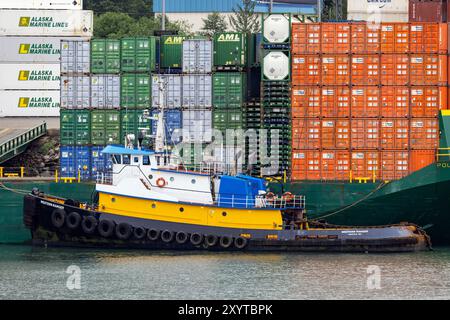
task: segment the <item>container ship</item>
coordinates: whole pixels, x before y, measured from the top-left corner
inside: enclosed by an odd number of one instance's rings
[[[222,147],[213,160],[231,164],[231,170],[238,170],[241,160],[244,173],[265,177],[270,181],[268,190],[279,194],[290,192],[306,196],[308,218],[333,224],[378,226],[408,221],[424,227],[436,244],[449,244],[450,238],[447,233],[449,205],[448,198],[448,129],[450,114],[448,110],[448,31],[446,23],[398,22],[377,24],[352,22],[332,23],[300,23],[287,14],[263,15],[262,34],[246,35],[235,33],[218,34],[211,39],[170,35],[138,38],[77,40],[63,39],[61,43],[61,106],[60,115],[61,154],[57,182],[2,181],[0,205],[3,209],[0,242],[23,242],[31,238],[22,221],[22,193],[35,187],[47,194],[89,202],[94,196],[94,180],[112,164],[110,158],[101,152],[106,145],[123,143],[124,135],[133,134],[150,145],[158,113],[158,91],[152,87],[163,78],[167,84],[166,111],[166,134],[174,145],[181,143],[200,145],[200,160],[195,150],[183,148],[183,158],[195,164],[203,161],[204,147],[211,143],[213,130],[225,133],[227,129],[268,130],[269,139],[278,139],[278,143],[266,146],[258,135],[249,137],[239,146]],[[267,165],[261,155],[271,160]],[[65,185],[61,179],[74,182]],[[270,162],[278,163],[275,169]]]

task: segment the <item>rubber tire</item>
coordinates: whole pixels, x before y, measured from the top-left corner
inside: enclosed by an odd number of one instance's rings
[[[153,229],[149,229],[147,233],[147,236],[148,240],[153,241],[157,241],[159,239],[160,235],[160,231],[158,230]]]
[[[175,237],[175,241],[179,244],[185,244],[189,239],[189,237],[187,233],[183,232],[178,232]]]
[[[72,212],[68,214],[66,218],[66,225],[69,229],[74,230],[75,230],[80,227],[81,222],[82,218],[80,214],[76,212]]]
[[[227,236],[222,236],[224,237],[220,237],[219,242],[220,247],[224,248],[225,249],[229,248],[233,244],[233,240],[232,238]]]
[[[175,236],[174,232],[168,230],[164,230],[161,234],[161,240],[166,243],[170,243],[174,240],[174,236]]]
[[[243,249],[247,246],[248,242],[248,239],[241,237],[237,237],[239,238],[235,238],[234,242],[234,246],[239,249]]]
[[[59,228],[63,227],[66,219],[66,214],[65,210],[61,209],[57,209],[53,211],[51,215],[51,222],[54,227],[59,229]]]
[[[215,247],[213,246],[217,245],[218,241],[218,237],[214,235],[209,235],[205,237],[205,242],[208,247]]]
[[[146,231],[145,228],[141,227],[135,227],[133,231],[133,237],[138,240],[142,240],[146,235]]]
[[[192,245],[197,246],[201,244],[202,244],[204,237],[203,235],[196,233],[192,233],[190,237],[190,241]]]
[[[113,235],[115,228],[115,224],[113,221],[104,219],[105,220],[100,220],[100,221],[97,228],[100,235],[105,238],[109,238]],[[106,230],[105,228],[106,226]]]
[[[127,223],[120,223],[116,226],[115,231],[116,237],[121,240],[128,240],[131,236],[133,233],[133,229],[131,225]]]
[[[95,233],[98,223],[97,219],[95,217],[91,216],[85,216],[82,221],[81,224],[82,231],[86,234],[91,235]]]

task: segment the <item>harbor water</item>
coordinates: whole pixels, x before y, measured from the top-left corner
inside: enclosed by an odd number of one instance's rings
[[[0,299],[202,299],[389,299],[450,299],[450,247],[438,248],[434,251],[408,254],[263,254],[130,251],[113,250],[52,248],[39,248],[27,246],[5,246],[0,246]]]

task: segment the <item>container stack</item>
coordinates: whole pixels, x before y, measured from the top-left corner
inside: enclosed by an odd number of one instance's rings
[[[263,110],[263,126],[267,131],[267,141],[260,141],[260,145],[261,155],[265,155],[268,161],[262,162],[262,174],[266,176],[281,176],[289,173],[290,169],[291,149],[291,132],[290,127],[291,123],[290,64],[290,49],[291,41],[290,37],[291,23],[291,19],[290,15],[278,14],[263,16],[263,38],[262,42],[263,48],[262,85],[261,83],[262,96],[261,98]]]
[[[73,1],[65,0],[56,2],[50,1],[8,1],[0,2],[0,98],[2,102],[0,106],[0,117],[36,117],[59,116],[60,98],[60,43],[62,39],[88,39],[92,36],[93,24],[93,12],[82,10],[82,1]]]
[[[373,180],[394,180],[399,179],[433,162],[439,139],[438,113],[442,109],[447,109],[447,25],[436,23],[387,23],[377,24],[355,23],[324,23],[300,24],[294,23],[292,31],[292,115],[293,149],[292,180],[350,180],[354,179]]]

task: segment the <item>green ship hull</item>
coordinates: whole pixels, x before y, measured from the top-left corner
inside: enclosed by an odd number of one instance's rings
[[[392,224],[409,221],[425,228],[435,244],[450,245],[450,175],[450,162],[440,162],[431,165],[401,180],[385,183],[370,183],[364,184],[344,182],[306,182],[279,184],[270,184],[270,190],[278,193],[289,191],[293,193],[305,195],[307,200],[307,214],[310,219],[322,219],[334,224],[353,226],[368,226]],[[17,193],[0,188],[0,243],[22,243],[30,240],[30,232],[23,226],[22,217],[23,194]],[[9,182],[5,184],[8,188],[26,190],[36,187],[48,194],[85,201],[90,201],[94,190],[94,184],[83,183],[79,184],[69,184],[42,182]]]

